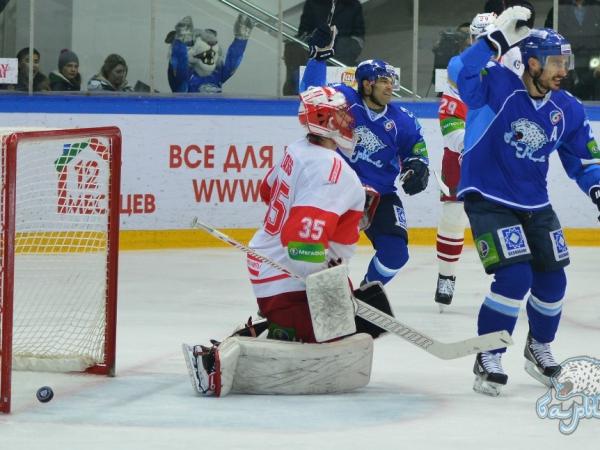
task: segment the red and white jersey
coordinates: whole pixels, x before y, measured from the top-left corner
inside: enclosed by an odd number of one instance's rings
[[[310,143],[304,138],[288,146],[282,158],[267,174],[261,184],[261,198],[269,204],[263,224],[248,244],[251,248],[288,268],[294,273],[303,277],[326,268],[328,260],[341,258],[346,261],[353,255],[359,236],[359,222],[362,216],[365,200],[364,190],[357,175],[335,151]],[[297,280],[249,255],[247,260],[250,278],[256,297],[267,297],[286,292],[306,290],[304,281]]]
[[[467,107],[461,99],[456,85],[449,79],[447,86],[442,95],[438,112],[444,147],[456,153],[461,153],[464,147],[465,122],[467,111]]]

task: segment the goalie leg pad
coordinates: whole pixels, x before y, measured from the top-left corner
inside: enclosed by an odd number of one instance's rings
[[[378,281],[374,281],[363,285],[354,291],[354,295],[357,299],[361,300],[369,305],[382,311],[391,316],[394,316],[393,312],[382,283]],[[357,316],[355,319],[357,333],[366,333],[376,338],[387,331],[362,318]]]
[[[247,394],[278,394],[291,395],[324,394],[348,392],[365,386],[369,383],[372,363],[373,343],[371,336],[364,334],[357,334],[331,343],[315,344],[258,339],[243,337],[231,337],[226,339],[218,349],[227,346],[227,354],[221,353],[221,377],[223,384],[221,388],[221,397],[229,391],[224,384],[232,379],[231,392]],[[233,367],[235,373],[225,373]]]
[[[323,342],[352,334],[356,332],[354,307],[348,279],[348,270],[346,265],[340,265],[309,275],[306,279],[306,290],[314,334],[317,342]]]

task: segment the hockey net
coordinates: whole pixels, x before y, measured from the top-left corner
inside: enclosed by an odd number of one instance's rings
[[[1,182],[0,209],[2,217],[0,260],[0,412],[10,412],[11,369],[67,372],[76,370],[114,376],[115,348],[120,180],[120,130],[114,127],[84,129],[29,131],[0,130],[1,146]]]

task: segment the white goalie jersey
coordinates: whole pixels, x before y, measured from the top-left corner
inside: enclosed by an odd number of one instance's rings
[[[359,236],[359,223],[362,216],[365,200],[364,190],[356,174],[337,152],[311,143],[304,138],[289,145],[281,160],[267,173],[261,184],[261,197],[269,205],[263,224],[251,240],[250,247],[303,277],[326,268],[329,260],[347,260],[353,255]],[[248,268],[252,285],[257,298],[273,296],[280,293],[305,290],[304,282],[293,278],[250,255],[248,255]]]

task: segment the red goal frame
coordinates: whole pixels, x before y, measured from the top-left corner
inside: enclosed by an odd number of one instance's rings
[[[121,132],[118,127],[106,127],[39,131],[18,131],[8,135],[0,157],[4,158],[2,194],[4,198],[1,214],[4,237],[0,256],[3,260],[3,269],[0,275],[3,279],[0,303],[1,336],[0,345],[0,412],[9,414],[11,407],[11,389],[13,325],[13,317],[15,250],[15,227],[17,147],[20,142],[48,138],[81,138],[95,136],[105,137],[110,141],[111,155],[109,161],[110,181],[108,193],[107,268],[107,281],[105,302],[104,361],[85,369],[87,373],[115,376],[118,268],[120,179],[121,165]]]

